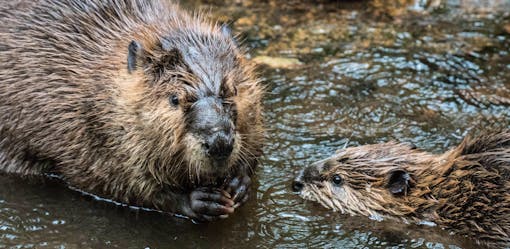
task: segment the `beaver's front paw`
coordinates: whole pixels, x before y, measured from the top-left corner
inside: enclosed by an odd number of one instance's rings
[[[250,187],[251,183],[251,179],[249,176],[245,175],[243,176],[239,176],[232,179],[228,184],[226,188],[226,190],[232,197],[233,202],[234,200],[234,208],[236,208],[241,205],[245,203],[248,200]]]
[[[213,188],[204,187],[202,188],[198,188],[190,193],[190,207],[194,214],[192,218],[199,221],[211,221],[228,217],[228,215],[234,212],[234,202],[232,199],[230,194],[224,190]]]

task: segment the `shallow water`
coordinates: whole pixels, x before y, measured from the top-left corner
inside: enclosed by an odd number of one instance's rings
[[[436,5],[437,0],[422,5],[409,1],[289,1],[204,1],[185,2],[187,8],[206,10],[222,21],[232,22],[235,33],[240,33],[253,58],[290,58],[289,63],[260,67],[268,92],[265,103],[268,137],[265,156],[258,170],[253,198],[229,219],[208,224],[193,224],[187,220],[158,213],[131,209],[96,200],[69,189],[56,181],[21,180],[14,177],[0,176],[0,248],[220,248],[297,248],[301,247],[344,248],[479,248],[463,238],[455,237],[437,227],[412,225],[334,214],[315,204],[303,201],[291,192],[290,185],[295,174],[308,163],[326,157],[345,144],[352,146],[391,140],[408,141],[428,151],[440,152],[456,144],[470,129],[491,126],[510,127],[510,1],[472,1],[452,0]]]

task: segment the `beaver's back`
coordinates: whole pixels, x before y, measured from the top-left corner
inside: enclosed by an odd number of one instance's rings
[[[118,1],[86,1],[70,0],[64,1],[42,0],[35,4],[25,4],[25,0],[17,4],[2,3],[2,8],[8,9],[4,14],[0,15],[0,20],[3,24],[1,46],[5,48],[2,51],[2,84],[15,84],[20,87],[32,82],[39,77],[52,75],[58,83],[57,87],[62,87],[61,81],[67,81],[67,87],[73,87],[71,82],[78,83],[89,80],[88,85],[99,80],[99,77],[111,76],[114,68],[126,55],[119,55],[119,47],[128,43],[133,35],[143,29],[147,32],[147,25],[160,25],[175,18],[178,12],[170,12],[168,6],[163,6],[161,1],[140,1],[136,0]],[[37,83],[52,86],[52,82],[45,81]],[[21,79],[27,79],[26,84],[17,83]],[[90,75],[90,79],[83,78],[82,75]]]
[[[147,31],[147,26],[168,27],[170,25],[156,25],[173,20],[179,12],[171,12],[165,2],[132,0],[120,1],[39,0],[41,1],[2,1],[0,9],[4,10],[0,16],[1,27],[0,33],[0,148],[11,157],[36,158],[77,158],[86,151],[98,150],[110,141],[102,133],[111,132],[101,128],[112,124],[112,114],[115,103],[114,97],[118,94],[113,80],[125,66],[127,44],[134,37],[146,35],[137,33],[143,28]]]
[[[0,22],[5,25],[0,28],[0,141],[0,171],[24,175],[50,172],[57,174],[74,187],[128,204],[145,206],[207,220],[233,212],[234,202],[244,202],[247,188],[261,153],[263,134],[261,110],[262,90],[254,70],[227,30],[199,15],[188,14],[166,0],[41,0],[36,3],[24,5],[24,1],[8,4],[2,1],[0,8],[7,10],[0,15]],[[203,193],[221,190],[225,196],[214,195],[212,202],[204,207]],[[236,199],[225,198],[227,185]],[[213,185],[218,189],[203,191],[201,187]],[[222,206],[218,213],[217,204]]]
[[[480,163],[481,166],[485,169],[491,171],[496,170],[505,181],[510,181],[510,130],[504,130],[506,131],[486,133],[471,138],[467,137],[459,147],[461,150],[459,155],[467,160],[474,160]]]
[[[482,134],[471,138],[466,138],[452,153],[458,153],[458,156],[447,170],[441,173],[441,183],[436,186],[432,186],[434,195],[442,204],[437,210],[443,223],[457,230],[458,234],[473,236],[477,239],[496,247],[510,244],[510,131],[502,131]]]

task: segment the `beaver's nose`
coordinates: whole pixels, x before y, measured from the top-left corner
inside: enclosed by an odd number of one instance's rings
[[[304,183],[298,179],[295,179],[292,184],[292,190],[296,192],[300,192],[304,187]]]
[[[188,117],[190,121],[190,129],[202,143],[204,151],[209,158],[223,165],[227,158],[231,155],[234,148],[235,126],[231,114],[223,105],[222,99],[217,97],[212,96],[203,98],[195,102],[192,107]]]
[[[218,132],[208,138],[204,145],[207,154],[213,159],[219,161],[223,161],[227,159],[231,154],[233,150],[234,144],[234,138],[230,135],[224,132]]]
[[[298,175],[293,181],[292,186],[292,190],[296,192],[300,192],[304,187],[303,179],[304,171],[305,170],[301,170]]]

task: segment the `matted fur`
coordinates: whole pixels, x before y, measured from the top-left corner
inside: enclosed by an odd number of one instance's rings
[[[333,210],[352,215],[376,216],[413,222],[431,221],[457,234],[467,236],[493,248],[498,248],[510,245],[510,131],[500,132],[465,138],[460,145],[441,155],[436,155],[411,148],[408,144],[401,144],[392,142],[341,149],[333,156],[309,166],[301,177],[304,186],[300,193],[303,198],[319,202],[324,206]],[[394,195],[388,188],[388,177],[397,170],[406,172],[410,175],[408,191],[401,195]],[[333,184],[332,177],[338,174],[344,181],[340,184]]]
[[[238,48],[232,38],[221,32],[220,27],[199,15],[189,15],[176,5],[164,0],[47,0],[31,1],[1,2],[0,27],[0,171],[24,175],[37,175],[50,172],[59,174],[71,184],[81,189],[127,203],[165,209],[164,193],[184,191],[198,185],[205,185],[241,171],[251,175],[261,153],[263,134],[261,111],[262,90],[252,65],[244,59],[243,51]],[[226,169],[213,169],[204,154],[196,152],[199,141],[188,133],[186,112],[194,101],[207,94],[217,96],[236,106],[238,115],[235,121],[236,143]],[[128,46],[132,40],[138,41],[143,47],[150,61],[161,62],[170,55],[162,46],[169,46],[182,52],[186,66],[178,65],[169,71],[164,64],[148,66],[130,73],[127,69]],[[177,93],[182,102],[178,108],[171,107],[168,96],[172,93]]]

